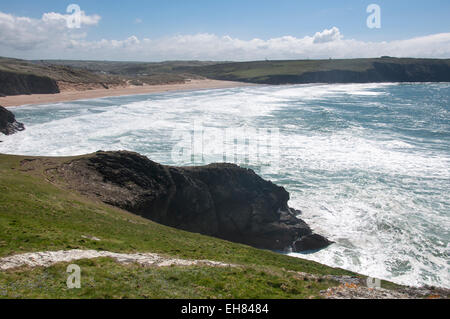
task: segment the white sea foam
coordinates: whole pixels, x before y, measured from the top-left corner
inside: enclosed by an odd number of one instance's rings
[[[291,206],[303,210],[302,217],[318,232],[328,236],[337,243],[319,252],[300,256],[327,264],[410,285],[430,284],[450,287],[448,262],[450,231],[450,200],[448,192],[450,186],[449,105],[449,86],[445,84],[356,84],[330,85],[311,85],[270,86],[147,95],[14,108],[17,118],[26,124],[26,131],[2,139],[0,153],[39,155],[76,155],[102,150],[128,149],[140,152],[159,162],[170,164],[189,164],[174,162],[171,152],[176,142],[173,132],[192,130],[194,120],[207,128],[224,129],[245,127],[256,128],[278,128],[280,133],[281,162],[269,154],[261,159],[279,170],[263,170],[263,176],[286,187],[291,194]],[[206,163],[223,160],[221,154],[202,154]],[[250,130],[249,139],[258,139],[257,134]],[[427,92],[422,100],[417,92]]]
[[[384,83],[380,84],[337,84],[331,85],[325,84],[313,85],[315,84],[297,85],[291,86],[285,89],[278,90],[271,95],[285,99],[297,99],[312,100],[322,98],[326,98],[343,95],[351,95],[374,96],[382,95],[387,93],[380,91],[373,91],[378,89],[382,89],[383,87],[395,85],[391,83]]]

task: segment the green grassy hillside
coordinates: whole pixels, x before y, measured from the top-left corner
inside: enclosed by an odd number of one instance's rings
[[[352,59],[350,60],[290,60],[241,62],[237,62],[200,67],[195,71],[213,77],[230,77],[243,80],[260,79],[268,76],[279,75],[298,75],[309,72],[336,70],[365,71],[371,67],[372,59]]]
[[[173,297],[224,298],[298,298],[319,297],[319,291],[338,284],[331,281],[300,281],[292,271],[300,271],[315,274],[351,274],[346,271],[332,268],[312,262],[192,233],[186,232],[160,225],[127,212],[65,191],[46,181],[43,171],[51,167],[45,164],[30,171],[24,171],[20,164],[26,157],[0,155],[0,257],[27,252],[79,249],[106,250],[116,252],[149,252],[189,259],[206,259],[226,262],[240,265],[232,268],[193,267],[144,268],[137,265],[123,265],[106,258],[92,260],[76,261],[82,268],[84,286],[80,289],[68,290],[65,284],[67,275],[65,271],[67,264],[60,264],[47,268],[9,270],[0,272],[0,297],[77,297],[115,298],[122,297],[140,297],[163,298]],[[97,236],[102,241],[93,241],[83,237]],[[52,163],[69,160],[62,158],[52,159]]]

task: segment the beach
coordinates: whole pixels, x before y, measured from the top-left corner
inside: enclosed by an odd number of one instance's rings
[[[183,83],[156,85],[131,86],[106,89],[98,89],[98,88],[83,90],[77,90],[68,88],[61,90],[61,93],[53,94],[42,94],[20,95],[0,97],[0,105],[7,107],[26,105],[32,104],[55,103],[61,102],[117,96],[133,95],[174,91],[228,88],[244,86],[249,86],[252,84],[239,82],[203,79],[201,80],[191,80]]]

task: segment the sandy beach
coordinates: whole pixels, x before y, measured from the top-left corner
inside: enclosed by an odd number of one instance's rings
[[[187,90],[215,89],[220,88],[228,88],[252,85],[248,83],[228,81],[223,81],[206,79],[204,80],[192,80],[185,83],[174,84],[154,85],[134,86],[105,89],[95,89],[79,91],[80,90],[64,90],[60,93],[56,94],[41,94],[23,95],[0,97],[0,105],[7,107],[35,104],[51,103],[107,97],[118,96],[143,94]]]

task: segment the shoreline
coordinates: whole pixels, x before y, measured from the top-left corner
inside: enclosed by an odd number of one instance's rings
[[[75,90],[67,90],[54,94],[42,94],[20,95],[0,97],[0,105],[7,107],[18,107],[26,105],[32,105],[50,103],[55,103],[91,99],[132,95],[136,95],[167,92],[211,89],[231,88],[256,85],[250,83],[240,82],[205,79],[206,80],[192,80],[184,83],[155,85],[134,86],[106,89],[97,89],[77,91]]]

